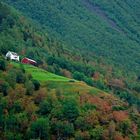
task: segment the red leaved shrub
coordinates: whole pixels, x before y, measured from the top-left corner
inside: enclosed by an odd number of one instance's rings
[[[124,121],[124,120],[128,119],[128,113],[125,111],[113,111],[113,117],[115,121],[120,122]]]

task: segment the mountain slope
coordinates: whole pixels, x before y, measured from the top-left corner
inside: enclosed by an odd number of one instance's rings
[[[62,81],[66,82],[64,81],[68,81],[71,79],[67,78],[53,74],[42,69],[39,69],[39,68],[28,65],[24,65],[24,67],[28,73],[31,73],[33,77],[34,78],[40,81],[40,82],[53,81],[64,82]],[[20,64],[18,63],[11,63],[15,66],[20,67]]]
[[[84,57],[82,53],[85,53],[85,51],[81,52],[74,48],[69,49],[69,47],[61,42],[52,38],[44,31],[34,22],[24,16],[18,11],[12,8],[5,4],[0,3],[0,31],[1,29],[0,36],[0,54],[5,55],[9,50],[17,52],[20,56],[20,60],[21,58],[26,56],[37,61],[38,65],[44,69],[54,73],[58,75],[64,76],[86,82],[89,85],[94,86],[98,88],[103,90],[112,92],[132,105],[135,104],[139,109],[140,101],[140,83],[139,76],[137,76],[135,72],[128,72],[124,70],[111,66],[103,63],[105,60],[99,61],[100,57],[93,57],[91,62],[89,54]],[[88,52],[92,54],[92,51]],[[99,14],[99,8],[98,11]]]
[[[0,35],[0,53],[4,55],[10,50],[19,53],[22,57],[26,56],[30,58],[35,59],[38,63],[38,65],[42,65],[46,68],[55,73],[62,75],[62,71],[65,69],[69,70],[70,72],[75,71],[80,71],[84,73],[88,76],[92,74],[94,70],[89,65],[81,66],[83,65],[79,62],[74,62],[73,59],[76,59],[77,55],[73,55],[74,53],[75,52],[71,53],[61,42],[56,41],[56,40],[51,38],[38,27],[39,26],[28,19],[27,19],[22,15],[16,11],[4,4],[1,4],[0,11],[2,14],[0,26],[1,30]],[[78,58],[79,60],[79,55]],[[47,67],[46,65],[47,62]],[[51,67],[53,66],[54,68]]]
[[[130,71],[128,70],[139,72],[140,67],[139,62],[140,57],[139,53],[140,51],[139,47],[140,43],[140,30],[139,25],[140,21],[139,14],[140,4],[139,0],[134,1],[132,0],[128,0],[124,2],[120,0],[115,1],[115,0],[111,1],[99,0],[80,0],[74,1],[74,0],[66,2],[63,0],[59,1],[55,0],[45,0],[39,1],[41,0],[35,0],[32,2],[25,0],[18,1],[6,0],[6,2],[14,6],[21,11],[26,15],[30,17],[46,27],[48,32],[54,36],[56,36],[59,40],[63,40],[65,43],[74,48],[78,48],[81,54],[83,54],[86,59],[87,53],[88,55],[87,59],[94,61],[95,58],[101,61],[106,62],[115,66]]]
[[[140,121],[139,104],[140,106],[139,85],[139,81],[128,82],[126,83],[121,79],[113,79],[109,73],[102,68],[95,71],[96,70],[85,61],[82,56],[78,56],[76,51],[71,50],[66,46],[51,38],[39,28],[37,24],[23,16],[20,12],[5,4],[0,2],[0,83],[0,139],[13,140],[39,139],[43,140],[56,139],[88,139],[86,140],[95,139],[99,140],[102,139],[107,140],[109,139],[116,140],[120,139],[124,140],[135,139],[139,139]],[[20,54],[20,59],[25,56],[34,59],[38,62],[38,67],[35,67],[7,61],[4,59],[4,55],[9,49]],[[69,77],[67,78],[50,73],[46,69],[55,73]],[[105,92],[94,87],[95,85],[109,92]],[[109,77],[106,77],[98,72],[100,71]],[[68,80],[73,77],[79,80]],[[111,68],[108,68],[109,71],[112,75]],[[86,81],[90,86],[81,81]],[[112,78],[110,82],[108,78]],[[100,65],[100,64],[97,60],[97,64]],[[119,98],[115,96],[114,92]],[[130,91],[129,86],[131,87],[131,91]],[[79,62],[73,62],[77,60]],[[121,72],[117,74],[120,75]],[[136,83],[137,85],[133,87]]]
[[[11,64],[17,68],[21,68],[21,67],[29,74],[31,74],[32,78],[37,80],[43,85],[45,85],[47,83],[48,86],[49,84],[49,87],[53,89],[54,88],[59,88],[61,91],[66,92],[75,92],[75,93],[79,91],[79,92],[84,93],[84,92],[99,93],[103,93],[107,94],[105,92],[94,87],[91,87],[89,86],[85,83],[81,81],[76,81],[78,80],[71,79],[61,76],[51,73],[43,69],[29,65],[12,62],[9,63]]]
[[[40,69],[32,66],[8,62],[1,58],[0,59],[0,138],[10,140],[39,139],[43,140],[62,139],[102,139],[106,140],[112,138],[115,140],[120,139],[129,140],[130,138],[134,139],[139,137],[138,131],[139,127],[139,113],[133,108],[131,109],[126,102],[122,101],[111,94],[106,93],[93,87],[88,87],[85,83],[76,81],[75,82],[71,82],[67,80],[63,81],[64,77],[57,76]],[[34,74],[37,70],[41,75],[47,74],[46,80],[40,80],[39,76]],[[51,80],[52,75],[58,80]],[[39,81],[37,80],[39,77]]]

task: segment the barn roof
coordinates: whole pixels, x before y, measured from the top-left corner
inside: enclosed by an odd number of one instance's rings
[[[35,63],[38,63],[34,60],[30,59],[26,57],[22,59],[26,59]]]

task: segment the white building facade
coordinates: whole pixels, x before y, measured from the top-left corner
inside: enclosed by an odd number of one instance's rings
[[[18,54],[14,52],[8,51],[6,55],[6,59],[8,59],[12,60],[19,61],[19,55]]]

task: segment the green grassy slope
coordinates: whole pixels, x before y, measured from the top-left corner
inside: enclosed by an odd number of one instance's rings
[[[70,79],[60,76],[54,74],[39,68],[29,65],[23,65],[24,68],[29,74],[30,72],[33,77],[34,78],[40,81],[40,82],[53,81],[69,81]],[[21,64],[19,63],[13,63],[13,62],[11,63],[18,67],[20,67]]]
[[[77,92],[82,93],[88,92],[93,93],[105,93],[105,92],[94,87],[91,87],[89,86],[85,83],[80,81],[74,80],[61,76],[54,74],[40,68],[32,66],[32,65],[21,64],[19,63],[11,62],[11,64],[12,64],[16,67],[20,67],[22,66],[25,70],[27,73],[32,75],[33,79],[35,79],[39,81],[44,85],[48,84],[46,85],[51,89],[56,89],[61,90],[64,94],[64,92],[73,93]]]
[[[56,1],[58,0],[35,0],[31,2],[27,0],[14,1],[10,0],[6,0],[6,2],[14,6],[21,11],[26,15],[37,21],[46,27],[47,31],[54,36],[55,36],[69,45],[79,49],[81,54],[85,55],[89,59],[94,61],[95,59],[104,58],[100,60],[113,64],[117,67],[125,68],[127,70],[135,71],[139,72],[140,66],[139,62],[140,58],[140,47],[139,49],[140,41],[140,30],[139,25],[140,21],[139,15],[140,9],[139,4],[140,6],[140,1],[138,0],[135,1],[131,0],[124,1],[120,0],[115,1],[115,0],[110,1],[102,0],[76,0],[78,1],[73,0],[69,1],[62,0]],[[95,57],[98,56],[98,58]]]

